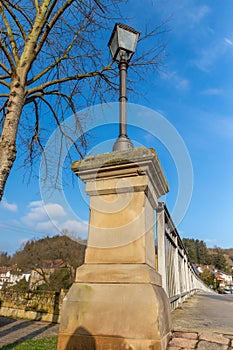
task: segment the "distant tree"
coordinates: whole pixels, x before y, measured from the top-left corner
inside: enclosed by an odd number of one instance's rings
[[[196,264],[198,262],[197,251],[195,241],[194,239],[183,238],[183,240],[182,240],[189,257],[190,262]]]
[[[210,271],[206,269],[203,273],[200,274],[200,278],[204,281],[203,282],[209,286],[212,286],[212,288],[217,289],[219,285],[219,281],[217,281],[214,274]]]
[[[198,264],[208,265],[210,262],[209,254],[208,252],[208,248],[207,248],[205,243],[202,239],[201,241],[197,240],[196,239],[196,244],[197,258]]]
[[[215,267],[216,269],[225,271],[227,268],[227,263],[222,249],[218,247],[217,247],[213,249],[213,252],[211,258],[212,263]]]
[[[9,253],[5,252],[0,252],[0,266],[10,266],[11,264],[11,256],[7,254]]]
[[[117,70],[110,60],[106,52],[106,45],[101,44],[106,32],[112,28],[113,20],[120,17],[120,11],[118,7],[125,0],[87,0],[83,1],[71,0],[5,0],[0,2],[0,112],[2,116],[0,120],[0,200],[1,200],[7,179],[16,158],[17,148],[26,146],[28,163],[32,165],[36,157],[43,151],[44,142],[42,135],[48,136],[48,124],[59,127],[62,136],[67,137],[66,132],[61,126],[65,114],[75,114],[77,103],[79,108],[92,104],[96,100],[105,100],[105,93],[117,88],[116,76]],[[142,55],[135,56],[132,64],[141,66],[145,68],[157,68],[164,53],[164,44],[155,38],[163,31],[160,26],[145,34],[144,38],[152,38],[149,51],[145,47]],[[85,146],[85,140],[82,136],[80,143],[75,143],[77,153],[81,157]],[[82,135],[82,128],[81,121],[77,119],[77,129]],[[43,124],[43,116],[47,119],[48,123]],[[78,103],[76,97],[80,98]]]
[[[47,281],[47,283],[42,284],[37,287],[38,290],[47,290],[59,292],[62,289],[69,289],[73,282],[74,281],[73,276],[71,273],[70,269],[66,267],[64,267],[54,271],[49,277]]]
[[[201,241],[197,239],[197,240],[185,238],[182,240],[187,252],[191,263],[198,264],[208,265],[210,263],[210,259],[208,249],[206,246],[205,242],[201,240]]]

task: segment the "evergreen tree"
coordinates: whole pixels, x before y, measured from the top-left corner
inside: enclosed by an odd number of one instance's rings
[[[196,264],[198,260],[197,256],[197,252],[195,243],[194,239],[183,238],[185,239],[182,240],[185,248],[188,254],[190,262]]]
[[[8,254],[7,252],[0,252],[0,266],[10,266],[11,264],[11,258]]]
[[[216,269],[225,271],[227,266],[226,260],[223,253],[222,249],[218,247],[217,246],[214,250],[212,257],[212,262]]]
[[[190,262],[196,264],[202,264],[207,265],[210,263],[210,259],[208,251],[208,249],[206,246],[205,242],[202,240],[201,241],[197,239],[197,240],[185,238],[182,240],[189,257]]]

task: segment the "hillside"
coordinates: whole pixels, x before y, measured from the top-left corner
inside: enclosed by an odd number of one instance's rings
[[[53,237],[48,237],[38,240],[28,241],[25,245],[22,250],[17,251],[11,258],[11,264],[17,264],[17,266],[23,270],[27,270],[40,265],[45,260],[52,260],[61,259],[67,264],[71,266],[75,269],[83,263],[84,259],[85,245],[73,240],[66,236],[57,235]]]
[[[8,254],[0,251],[0,266],[8,266],[14,269],[15,273],[29,273],[36,276],[36,280],[34,285],[41,289],[58,291],[62,288],[67,290],[73,282],[75,277],[75,272],[77,267],[83,264],[86,245],[73,240],[66,236],[57,235],[53,237],[48,237],[38,240],[28,241],[22,249],[18,251],[12,256],[8,256]],[[22,280],[17,286],[22,289],[26,289],[30,287],[27,282]],[[38,280],[43,281],[38,284]]]
[[[207,248],[205,241],[192,239],[184,238],[183,243],[186,249],[190,259],[191,263],[195,264],[206,265],[213,265],[216,269],[224,271],[232,274],[233,260],[233,248],[229,249],[223,249],[219,247],[211,248]]]
[[[230,268],[230,266],[233,267],[233,248],[229,248],[231,249],[223,249],[224,256],[227,262],[227,264]]]

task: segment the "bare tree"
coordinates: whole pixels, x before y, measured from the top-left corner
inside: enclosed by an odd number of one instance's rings
[[[0,123],[0,201],[2,198],[6,182],[16,157],[17,149],[23,142],[28,151],[27,157],[32,163],[35,156],[43,150],[41,123],[44,116],[49,115],[49,120],[61,127],[61,122],[68,109],[75,113],[74,97],[79,96],[79,107],[84,107],[84,103],[92,103],[95,96],[104,96],[103,92],[118,86],[115,79],[117,72],[106,54],[106,49],[101,47],[101,40],[107,30],[113,26],[113,18],[118,11],[118,7],[123,0],[0,0],[0,103],[1,118]],[[164,45],[156,43],[150,50],[135,58],[133,64],[156,68],[161,61],[161,56],[164,50]],[[156,35],[161,31],[161,25],[145,35],[144,38]],[[82,148],[85,144],[85,140],[81,138],[81,143],[75,147],[80,156],[82,156]],[[81,135],[82,125],[78,119],[77,124]],[[61,133],[65,132],[60,128]]]

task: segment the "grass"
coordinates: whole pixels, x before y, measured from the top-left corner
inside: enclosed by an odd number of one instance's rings
[[[56,350],[57,346],[57,336],[52,336],[54,337],[45,337],[47,338],[29,340],[22,343],[16,343],[10,344],[0,347],[1,350]]]

